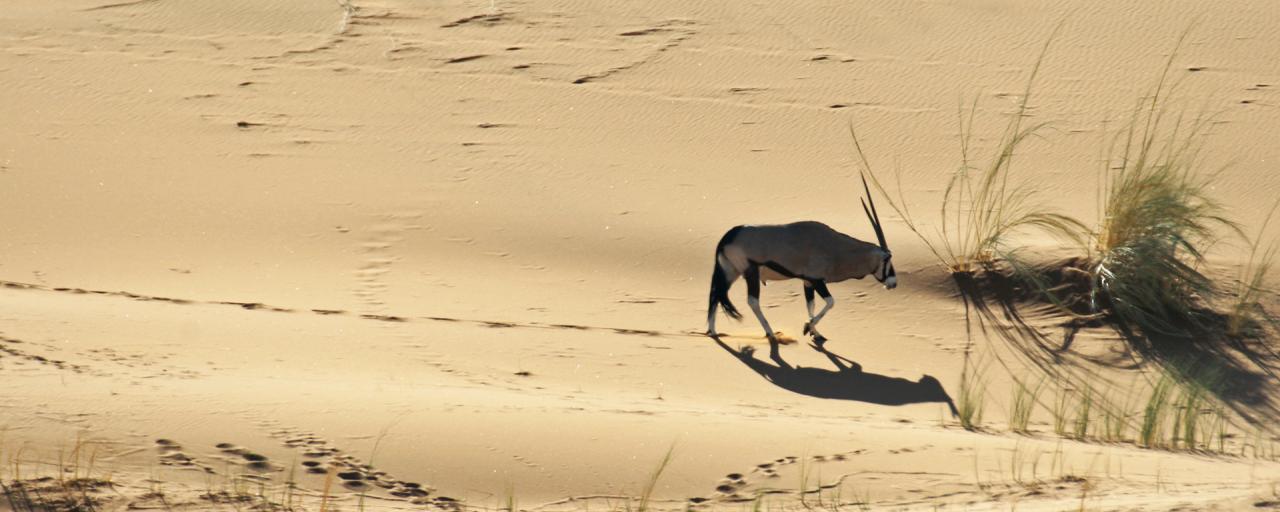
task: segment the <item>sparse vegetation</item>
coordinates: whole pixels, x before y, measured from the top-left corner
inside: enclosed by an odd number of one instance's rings
[[[987,383],[984,377],[985,369],[981,363],[971,364],[970,357],[966,354],[965,365],[961,373],[957,406],[958,418],[962,427],[969,431],[979,430],[982,424]]]
[[[1268,288],[1267,277],[1273,267],[1277,254],[1280,249],[1280,240],[1273,240],[1264,246],[1263,239],[1277,209],[1280,205],[1279,199],[1269,211],[1261,225],[1256,236],[1248,241],[1250,249],[1248,259],[1240,269],[1237,285],[1227,316],[1227,335],[1233,339],[1252,338],[1261,338],[1267,326],[1273,324],[1273,320],[1261,306],[1261,296]]]
[[[1022,434],[1028,434],[1028,425],[1044,382],[1043,378],[1033,386],[1028,385],[1026,381],[1015,377],[1014,382],[1013,395],[1011,400],[1008,421],[1010,431]]]
[[[1093,407],[1093,392],[1092,388],[1086,386],[1077,404],[1076,417],[1074,421],[1074,429],[1073,434],[1076,439],[1085,440],[1088,436],[1088,432],[1091,422],[1091,414]]]
[[[1091,275],[1095,308],[1106,307],[1116,321],[1139,329],[1145,335],[1153,333],[1181,335],[1202,322],[1198,314],[1205,308],[1204,298],[1214,295],[1213,282],[1201,272],[1205,249],[1225,233],[1238,232],[1237,225],[1223,216],[1222,207],[1208,194],[1217,172],[1205,172],[1200,154],[1209,118],[1200,115],[1187,122],[1181,113],[1169,122],[1167,76],[1177,54],[1175,47],[1149,100],[1140,102],[1125,130],[1117,134],[1111,145],[1120,151],[1107,159],[1102,178],[1100,226],[1094,233]]]
[[[1225,402],[1246,403],[1231,393],[1258,393],[1244,379],[1272,372],[1263,357],[1276,357],[1268,345],[1243,342],[1262,339],[1279,324],[1262,307],[1280,241],[1266,242],[1266,232],[1280,201],[1271,208],[1256,236],[1248,239],[1211,194],[1222,167],[1211,167],[1202,155],[1213,115],[1185,113],[1171,100],[1177,84],[1170,74],[1189,29],[1178,38],[1151,92],[1136,102],[1128,121],[1110,135],[1099,175],[1097,225],[1090,226],[1051,210],[1022,187],[1013,170],[1013,156],[1046,125],[1026,120],[1034,83],[1053,37],[1046,42],[991,157],[978,166],[973,145],[976,102],[960,112],[961,163],[944,186],[935,224],[926,226],[910,211],[900,183],[895,197],[875,175],[855,132],[852,136],[855,156],[880,193],[956,280],[968,312],[977,311],[981,321],[998,324],[990,331],[1019,344],[1018,350],[1060,382],[1055,400],[1047,405],[1056,435],[1083,440],[1130,443],[1155,448],[1223,451],[1229,423]],[[1048,369],[1068,352],[1076,331],[1100,326],[1112,328],[1158,376],[1144,401],[1132,388],[1115,397],[1116,388]],[[1016,235],[1033,228],[1079,244],[1081,254],[1051,264],[1035,266],[1023,260]],[[1223,240],[1236,237],[1247,240],[1249,252],[1234,290],[1217,283],[1206,274],[1206,252]],[[960,379],[958,408],[961,427],[980,430],[985,382],[967,354]],[[1026,434],[1041,389],[1016,376],[1008,413],[1008,431]],[[1060,348],[1046,342],[1047,336],[1026,322],[1017,308],[1031,301],[1062,320],[1068,331]]]
[[[1169,407],[1170,401],[1170,394],[1175,381],[1166,376],[1162,376],[1153,387],[1143,410],[1143,415],[1138,434],[1137,442],[1141,446],[1152,448],[1159,446],[1159,441]]]
[[[1107,407],[1103,407],[1101,412],[1102,418],[1102,440],[1109,442],[1123,442],[1127,440],[1127,434],[1129,427],[1129,412],[1133,404],[1132,400],[1133,394],[1128,391],[1121,400],[1111,402]]]
[[[668,465],[671,461],[675,448],[673,444],[667,451],[662,458],[646,483],[639,497],[636,509],[639,512],[644,512],[649,510],[652,496],[658,481]]]
[[[1059,436],[1065,437],[1067,434],[1067,426],[1069,419],[1067,412],[1070,401],[1070,390],[1065,388],[1060,388],[1055,398],[1054,405],[1054,409],[1051,411],[1053,420],[1054,433]]]
[[[1031,187],[1011,179],[1016,149],[1046,126],[1042,123],[1024,126],[1034,84],[1045,56],[1057,32],[1055,27],[1054,34],[1047,39],[1031,69],[1024,91],[991,157],[982,165],[974,161],[973,124],[978,105],[976,98],[966,112],[963,106],[959,112],[960,150],[961,162],[946,184],[939,212],[941,218],[936,236],[928,234],[914,219],[898,184],[899,195],[895,200],[875,175],[852,125],[850,131],[856,156],[876,187],[913,233],[920,238],[937,259],[953,273],[968,273],[990,268],[998,261],[1016,260],[1017,247],[1010,242],[1011,235],[1029,229],[1038,229],[1076,241],[1084,226],[1074,219],[1046,208],[1038,201]]]

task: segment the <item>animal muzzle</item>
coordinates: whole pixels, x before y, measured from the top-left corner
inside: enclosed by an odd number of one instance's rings
[[[891,290],[897,287],[897,281],[896,276],[890,276],[883,281],[885,288]]]

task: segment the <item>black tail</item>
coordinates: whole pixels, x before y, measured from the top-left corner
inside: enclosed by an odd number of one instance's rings
[[[735,319],[741,319],[742,316],[731,302],[728,295],[730,284],[728,277],[728,270],[721,265],[720,260],[724,247],[733,241],[742,226],[738,226],[731,229],[723,236],[717,246],[715,254],[715,261],[709,297],[709,314],[713,311],[717,303],[723,307],[726,314]]]

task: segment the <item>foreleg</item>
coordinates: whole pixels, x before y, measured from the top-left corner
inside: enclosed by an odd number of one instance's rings
[[[805,326],[805,332],[813,334],[814,342],[820,345],[827,340],[817,329],[818,324],[829,310],[833,307],[835,301],[829,292],[823,280],[815,280],[806,284],[806,300],[810,315],[810,320]],[[824,300],[825,304],[821,310],[815,315],[813,311],[812,293],[810,287]]]
[[[814,300],[815,294],[812,283],[806,280],[804,283],[804,295],[806,303],[806,308],[811,321],[814,316]],[[805,334],[809,333],[808,332],[807,324]]]
[[[768,322],[763,314],[759,304],[760,284],[759,265],[751,264],[744,274],[748,290],[748,303],[763,328],[770,343],[771,350],[770,353],[772,359],[776,360],[780,360],[779,348],[779,342]]]

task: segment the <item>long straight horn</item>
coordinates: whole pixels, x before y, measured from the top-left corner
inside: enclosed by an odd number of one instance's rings
[[[877,236],[880,247],[884,250],[888,252],[887,244],[875,206],[864,174],[861,177],[866,195],[866,201],[861,201],[864,209],[872,225]],[[868,202],[871,204],[868,209]]]

